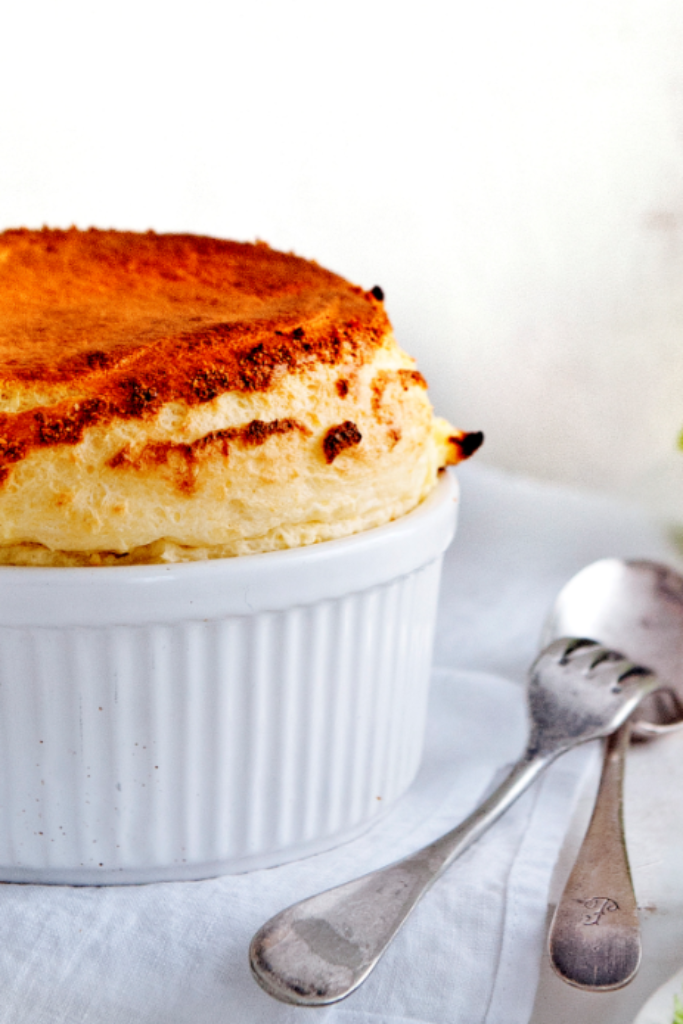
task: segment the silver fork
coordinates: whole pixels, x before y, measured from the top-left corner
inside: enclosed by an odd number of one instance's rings
[[[530,668],[527,695],[531,729],[526,750],[497,789],[460,825],[419,851],[395,863],[295,904],[275,916],[256,933],[250,947],[250,964],[257,982],[272,996],[284,1002],[304,1006],[328,1005],[349,995],[366,979],[418,901],[455,859],[477,840],[510,806],[556,757],[581,743],[611,734],[627,719],[641,699],[660,685],[653,674],[592,641],[564,638],[549,644]]]

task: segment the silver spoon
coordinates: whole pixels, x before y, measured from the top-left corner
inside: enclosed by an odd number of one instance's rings
[[[530,668],[527,698],[530,720],[530,734],[526,750],[497,789],[459,826],[418,852],[391,865],[296,904],[276,915],[255,934],[250,947],[250,965],[258,983],[272,996],[285,1002],[303,1006],[319,1006],[333,1003],[349,995],[365,980],[420,898],[437,878],[510,807],[535,778],[558,756],[579,744],[611,733],[627,719],[641,699],[660,685],[654,675],[590,641],[564,638],[549,645]]]
[[[667,566],[651,561],[610,558],[592,563],[573,577],[563,588],[557,598],[544,628],[542,643],[547,644],[557,637],[572,635],[593,638],[609,648],[623,652],[631,659],[652,669],[670,689],[659,690],[643,701],[633,716],[633,738],[648,739],[683,727],[683,576]]]
[[[638,970],[642,953],[639,919],[624,836],[623,815],[623,783],[626,753],[631,731],[629,721],[607,740],[601,779],[593,815],[574,866],[554,914],[549,933],[549,949],[552,967],[566,982],[588,991],[610,991],[627,985]],[[628,657],[651,668],[670,687],[645,698],[634,714],[634,734],[645,740],[683,726],[683,576],[658,563],[609,559],[593,563],[574,577],[559,594],[543,634],[544,644],[569,632],[580,633],[625,653]]]

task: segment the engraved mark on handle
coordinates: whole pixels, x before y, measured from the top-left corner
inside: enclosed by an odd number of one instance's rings
[[[593,925],[598,925],[601,919],[605,913],[615,911],[619,909],[618,903],[613,899],[606,897],[593,897],[586,899],[577,899],[577,902],[583,905],[588,912],[585,917],[582,923],[584,926]]]

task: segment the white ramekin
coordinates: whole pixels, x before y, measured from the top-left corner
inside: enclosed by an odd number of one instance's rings
[[[436,488],[419,508],[391,524],[344,539],[287,551],[180,565],[101,568],[0,568],[0,879],[5,881],[93,884],[193,879],[269,866],[332,847],[365,829],[404,792],[416,773],[421,754],[441,560],[456,526],[457,484],[443,472]]]

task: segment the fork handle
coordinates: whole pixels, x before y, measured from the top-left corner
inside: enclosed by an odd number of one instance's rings
[[[549,937],[549,948],[552,966],[562,979],[579,988],[595,991],[609,991],[626,985],[637,972],[641,956],[640,929],[623,828],[623,783],[626,753],[630,737],[630,726],[629,721],[607,739],[600,784],[592,817],[574,866],[554,914]]]
[[[563,750],[540,751],[530,746],[517,762],[513,764],[508,773],[490,795],[483,800],[465,820],[413,857],[423,856],[429,851],[430,862],[434,873],[433,882],[470,846],[499,819],[533,782]]]
[[[356,989],[372,970],[417,903],[441,874],[499,818],[562,750],[547,752],[529,749],[512,768],[504,780],[461,824],[439,839],[400,861],[307,899],[277,914],[256,933],[250,946],[250,963],[257,981],[268,993],[284,1002],[302,1006],[322,1006],[338,1001]]]

